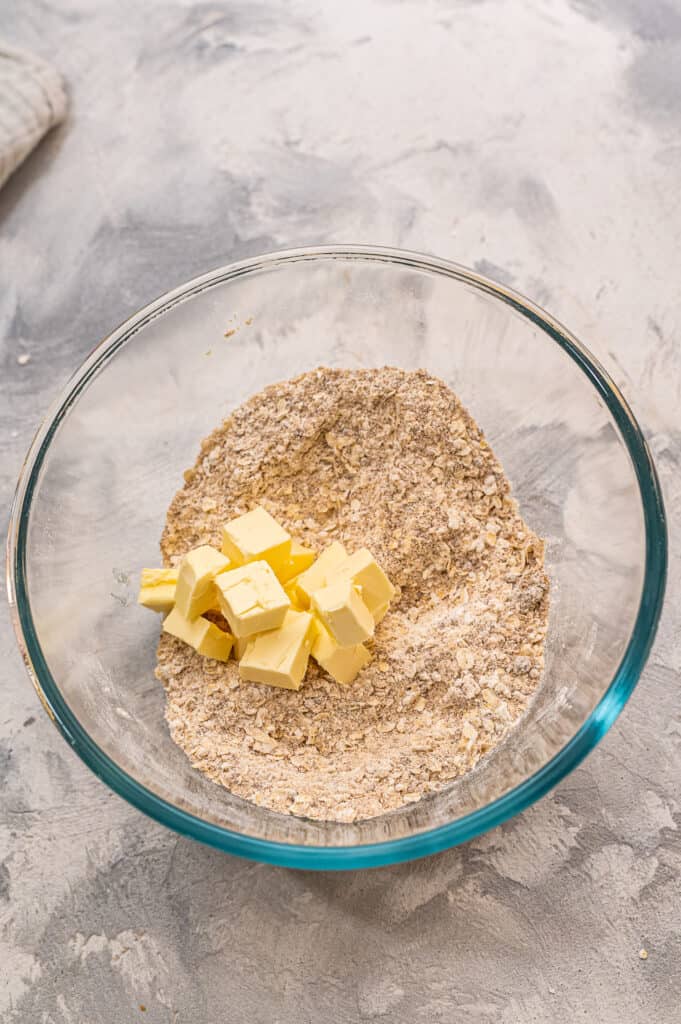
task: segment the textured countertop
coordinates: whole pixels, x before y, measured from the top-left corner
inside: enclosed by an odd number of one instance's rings
[[[75,757],[44,715],[19,659],[5,607],[0,617],[3,676],[0,711],[0,1021],[34,1024],[201,1024],[387,1020],[393,1022],[600,1022],[621,1024],[678,1022],[681,1002],[681,727],[679,723],[681,460],[681,3],[677,0],[409,0],[117,1],[0,0],[2,36],[56,61],[70,84],[71,114],[0,193],[0,484],[4,520],[25,449],[49,401],[97,340],[143,303],[193,275],[239,257],[300,243],[364,241],[422,249],[475,267],[542,302],[592,348],[628,396],[656,455],[670,517],[672,558],[666,610],[648,668],[622,717],[586,763],[528,812],[469,845],[414,864],[363,873],[307,874],[239,861],[171,834],[110,793]]]

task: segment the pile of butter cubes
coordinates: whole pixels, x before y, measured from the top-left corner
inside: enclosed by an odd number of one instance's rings
[[[365,643],[387,611],[396,590],[366,547],[349,555],[341,543],[334,542],[319,555],[297,543],[265,509],[258,507],[223,526],[222,552],[206,544],[189,551],[175,569],[143,569],[138,603],[166,615],[162,628],[208,658],[226,662],[233,650],[242,679],[296,690],[301,687],[310,654],[333,679],[342,684],[350,683],[371,658]],[[230,632],[222,628],[215,620],[228,622]]]

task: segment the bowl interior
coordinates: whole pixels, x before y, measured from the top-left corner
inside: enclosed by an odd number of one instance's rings
[[[389,254],[329,252],[263,260],[217,272],[167,296],[120,328],[75,379],[70,396],[47,427],[19,509],[24,536],[19,603],[29,654],[48,697],[55,692],[108,760],[162,801],[223,829],[274,842],[333,847],[367,844],[417,834],[482,809],[542,769],[580,731],[612,681],[629,643],[642,592],[646,538],[643,508],[635,468],[608,406],[582,366],[515,300],[472,276]],[[546,669],[540,691],[519,727],[467,777],[410,808],[356,824],[323,824],[259,809],[202,777],[171,741],[163,719],[164,693],[153,675],[159,620],[135,604],[139,569],[159,562],[158,543],[167,507],[197,453],[200,440],[235,406],[267,384],[322,364],[349,368],[388,365],[427,369],[450,384],[477,420],[505,468],[527,523],[547,540],[547,564],[553,585]]]

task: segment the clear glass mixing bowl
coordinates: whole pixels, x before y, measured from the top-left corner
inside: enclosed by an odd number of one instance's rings
[[[663,596],[666,566],[666,522],[656,473],[639,428],[614,384],[587,351],[550,316],[508,289],[451,263],[407,252],[338,246],[276,253],[219,269],[170,292],[132,317],[94,350],[50,410],[27,456],[16,494],[8,545],[9,594],[22,653],[46,711],[87,765],[126,800],[173,829],[236,854],[301,868],[348,868],[399,862],[460,843],[517,813],[552,787],[592,749],[615,719],[636,683],[653,639]],[[527,522],[547,541],[547,562],[553,585],[545,679],[522,724],[467,777],[407,808],[355,824],[319,823],[258,808],[202,777],[170,739],[163,717],[164,691],[153,675],[159,619],[135,606],[139,568],[159,563],[158,544],[167,506],[197,454],[199,441],[236,405],[266,385],[323,364],[347,368],[392,365],[427,369],[448,382],[475,416],[507,471]]]

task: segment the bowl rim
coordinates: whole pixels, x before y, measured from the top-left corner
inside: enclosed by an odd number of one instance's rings
[[[289,867],[326,870],[371,867],[412,860],[458,845],[498,825],[538,800],[579,764],[610,728],[636,686],[653,642],[662,608],[667,572],[667,526],[662,494],[654,463],[640,427],[617,386],[593,355],[555,318],[519,293],[457,263],[412,251],[373,245],[321,245],[281,250],[227,264],[188,281],[151,302],[106,336],[91,352],[51,404],[31,444],[21,470],[11,510],[7,542],[7,591],[15,634],[26,668],[47,714],[85,764],[114,791],[149,816],[181,834],[241,857]],[[154,318],[209,287],[243,275],[294,262],[338,259],[388,263],[454,278],[496,298],[542,329],[575,363],[597,391],[614,420],[632,462],[638,484],[645,525],[644,573],[638,609],[629,640],[616,672],[595,708],[569,742],[541,769],[492,802],[456,820],[412,835],[370,844],[337,846],[291,844],[249,836],[206,821],[160,798],[119,767],[86,732],[65,701],[45,659],[33,621],[26,579],[26,555],[31,503],[50,444],[62,420],[90,381],[126,342]]]

